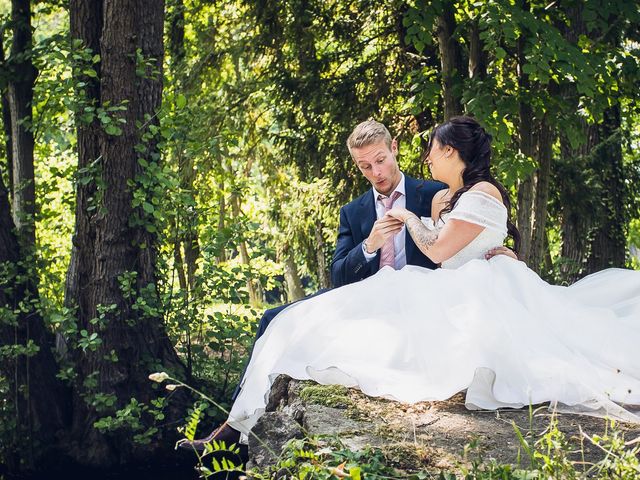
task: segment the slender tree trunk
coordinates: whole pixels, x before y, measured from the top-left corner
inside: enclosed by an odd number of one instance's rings
[[[226,213],[226,201],[224,191],[225,186],[224,179],[224,173],[223,171],[219,186],[218,216],[218,222],[217,229],[219,234],[222,234],[225,227]],[[224,246],[221,246],[218,258],[219,263],[225,262],[227,259],[226,252]]]
[[[317,268],[319,287],[322,288],[331,288],[331,283],[326,256],[326,244],[322,234],[322,224],[320,220],[316,220],[314,232],[315,242],[315,249],[317,264]]]
[[[263,301],[263,292],[260,283],[254,279],[250,279],[247,283],[247,287],[249,294],[250,305],[260,305]],[[251,263],[246,242],[243,240],[239,242],[238,248],[240,253],[241,261],[244,265],[250,266]],[[234,219],[238,220],[241,214],[240,209],[240,199],[238,193],[232,193],[231,206]]]
[[[95,181],[89,189],[79,185],[76,235],[77,263],[71,282],[77,295],[77,312],[78,330],[97,335],[101,342],[83,350],[76,348],[72,353],[79,379],[74,395],[73,434],[77,444],[69,449],[79,463],[104,467],[140,461],[148,463],[154,454],[171,451],[171,437],[175,432],[171,422],[182,415],[181,406],[167,408],[163,429],[145,446],[132,444],[131,431],[118,429],[102,432],[94,427],[95,422],[127,404],[133,396],[146,405],[158,395],[146,377],[159,368],[184,378],[184,370],[164,329],[156,288],[155,267],[155,241],[152,217],[146,216],[142,208],[132,206],[136,179],[148,175],[138,158],[143,158],[148,164],[158,160],[157,141],[149,132],[150,126],[157,126],[157,111],[160,106],[162,89],[163,29],[163,2],[159,0],[112,0],[103,2],[102,21],[91,22],[91,32],[75,24],[83,42],[88,45],[99,38],[99,51],[101,56],[99,93],[101,105],[126,106],[112,119],[123,131],[114,135],[102,130],[85,132],[86,147],[79,151],[79,165],[92,165],[91,172]],[[96,394],[113,395],[117,398],[115,406],[96,409]],[[79,21],[90,7],[79,0],[72,3],[72,17]],[[147,427],[152,425],[152,419],[143,415],[139,420]],[[88,207],[85,197],[92,188],[94,193],[92,203]]]
[[[486,53],[484,50],[479,30],[478,19],[475,19],[471,21],[469,40],[469,61],[468,66],[469,74],[469,78],[476,79],[485,79],[487,72],[487,67],[488,61]]]
[[[518,80],[519,94],[521,98],[519,106],[519,149],[521,153],[530,158],[535,158],[535,145],[533,133],[533,111],[526,97],[530,94],[530,84],[528,75],[522,70],[527,61],[525,57],[525,32],[521,32],[517,45],[518,69]],[[532,173],[528,178],[521,180],[518,185],[517,212],[517,227],[521,235],[521,245],[519,257],[535,269],[538,269],[529,263],[535,218],[534,215],[535,189],[535,177]],[[528,2],[523,2],[521,8],[528,9]]]
[[[464,68],[462,58],[462,50],[460,45],[454,36],[456,27],[455,14],[455,0],[445,0],[442,4],[442,12],[438,19],[437,35],[441,62],[441,72],[443,88],[444,112],[444,120],[463,113],[462,103],[461,99],[462,91],[461,84],[464,73]]]
[[[293,302],[299,300],[305,296],[301,281],[291,249],[288,245],[285,245],[281,253],[282,260],[284,261],[284,270],[285,284],[288,302]]]
[[[554,139],[553,132],[545,117],[541,122],[536,136],[538,168],[535,173],[535,196],[533,200],[533,208],[535,220],[532,227],[531,240],[531,244],[528,258],[530,267],[539,273],[544,261],[545,250],[546,228],[552,155],[552,150]]]
[[[35,209],[34,142],[33,133],[31,128],[32,114],[33,89],[37,72],[33,65],[31,54],[32,44],[30,0],[12,0],[13,41],[10,61],[13,71],[8,83],[8,95],[11,123],[13,178],[14,183],[12,204],[14,221],[21,246],[27,251],[32,251],[35,247]]]
[[[0,169],[0,262],[3,272],[0,281],[0,346],[15,349],[13,354],[4,353],[0,359],[0,373],[9,384],[10,397],[3,399],[5,410],[13,409],[15,424],[12,438],[1,446],[3,458],[12,473],[34,470],[42,463],[56,463],[63,452],[57,449],[56,438],[69,422],[69,393],[56,376],[58,372],[57,365],[51,350],[54,340],[38,311],[34,310],[32,301],[38,300],[38,293],[24,268],[25,260],[22,255],[11,212],[7,190],[2,179],[2,172]]]
[[[8,94],[4,88],[0,93],[0,106],[2,109],[3,131],[5,138],[5,149],[7,162],[8,186],[9,196],[12,198],[14,188],[13,183],[13,162],[12,158],[11,121],[11,117]],[[5,57],[3,39],[3,29],[0,29],[0,64],[5,66]]]
[[[172,0],[169,21],[169,53],[172,76],[174,80],[174,90],[177,95],[183,91],[181,79],[184,66],[185,48],[184,44],[185,32],[185,8],[183,0]],[[198,216],[194,207],[181,220],[181,229],[183,233],[180,237],[180,243],[184,252],[183,258],[186,269],[185,274],[190,295],[196,283],[197,262],[200,256],[198,233]],[[193,198],[193,205],[195,205],[195,193],[194,182],[196,178],[196,173],[193,163],[193,157],[184,154],[182,146],[179,142],[174,152],[178,162],[180,177],[180,184],[182,192]]]

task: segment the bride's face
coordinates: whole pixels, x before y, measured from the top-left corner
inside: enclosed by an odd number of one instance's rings
[[[450,157],[453,150],[451,146],[442,146],[438,140],[434,138],[432,144],[428,157],[426,158],[426,162],[433,179],[443,181],[448,177],[448,172],[451,166],[451,159]]]

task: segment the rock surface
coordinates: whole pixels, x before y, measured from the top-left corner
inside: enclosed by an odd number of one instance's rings
[[[470,411],[465,408],[463,395],[459,394],[446,401],[409,404],[368,397],[357,390],[338,386],[323,386],[310,382],[302,382],[280,375],[273,384],[266,414],[257,423],[254,433],[277,454],[289,438],[301,438],[303,434],[318,436],[338,436],[347,448],[359,451],[368,445],[381,448],[392,466],[407,470],[430,469],[455,469],[468,460],[463,453],[470,443],[476,443],[485,460],[494,459],[501,463],[516,464],[520,456],[523,468],[529,465],[521,449],[515,429],[519,430],[525,438],[537,438],[545,432],[553,415],[546,406],[538,406],[530,413],[529,409],[493,411]],[[556,414],[559,430],[563,432],[571,444],[584,451],[584,462],[599,461],[604,453],[584,437],[603,433],[607,427],[606,420],[580,415]],[[254,438],[249,443],[250,467],[262,467],[273,464],[274,456]],[[617,428],[630,440],[640,437],[640,425],[618,424]]]

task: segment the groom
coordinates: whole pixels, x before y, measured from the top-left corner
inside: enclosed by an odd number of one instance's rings
[[[373,188],[340,209],[340,221],[336,247],[331,267],[332,286],[338,287],[364,279],[374,274],[384,265],[389,265],[398,270],[408,264],[434,269],[436,265],[419,251],[410,236],[406,234],[402,223],[393,218],[384,218],[386,211],[393,207],[404,207],[421,217],[431,217],[431,202],[435,193],[447,187],[439,182],[417,180],[402,174],[397,163],[398,145],[385,126],[374,120],[368,120],[357,125],[347,140],[347,147],[356,165]],[[265,311],[258,325],[256,340],[260,338],[274,317],[289,305],[283,305]],[[234,401],[240,390],[240,384],[231,397]]]
[[[433,269],[437,266],[420,252],[401,221],[384,215],[391,207],[406,208],[420,217],[430,217],[433,195],[447,186],[440,182],[419,180],[406,176],[401,172],[397,162],[398,147],[385,125],[374,120],[368,120],[357,125],[347,140],[347,147],[357,167],[373,187],[367,192],[341,208],[338,237],[331,267],[332,285],[337,287],[356,282],[374,274],[383,266],[388,265],[398,270],[409,264]],[[274,317],[289,305],[283,305],[265,311],[258,325],[256,340],[261,337]],[[231,398],[235,400],[241,388],[241,381]],[[321,290],[314,295],[320,294],[327,290]]]
[[[436,181],[418,180],[404,175],[400,170],[397,161],[398,145],[384,125],[374,120],[368,120],[357,125],[347,140],[347,147],[357,167],[373,187],[367,192],[341,208],[337,243],[331,267],[332,282],[335,288],[364,279],[374,274],[385,265],[399,270],[408,264],[433,269],[437,266],[420,252],[401,222],[393,218],[385,217],[385,213],[392,208],[406,208],[419,217],[430,217],[432,200],[436,192],[446,188],[445,184]],[[241,435],[225,423],[204,439],[181,443],[182,447],[204,449],[204,444],[213,440],[237,443]],[[256,341],[264,332],[273,318],[288,305],[266,310],[260,321],[256,335]],[[510,253],[497,249],[488,253],[487,258],[495,254]],[[232,397],[234,401],[241,390],[241,381]]]
[[[374,274],[383,266],[390,266],[398,270],[408,264],[434,269],[436,265],[421,253],[401,223],[390,217],[385,217],[385,213],[392,208],[406,208],[419,217],[430,217],[432,200],[435,193],[447,187],[440,182],[419,180],[406,176],[400,170],[397,162],[398,146],[384,125],[373,120],[367,120],[356,127],[347,140],[347,147],[359,170],[372,185],[372,189],[341,208],[338,238],[331,269],[333,286],[337,287],[364,279]]]

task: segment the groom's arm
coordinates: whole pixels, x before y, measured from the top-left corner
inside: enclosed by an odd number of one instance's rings
[[[366,277],[366,272],[368,272],[369,266],[362,249],[362,241],[357,242],[354,238],[352,226],[343,206],[340,210],[340,219],[338,235],[335,252],[333,258],[331,268],[331,273],[332,283],[334,287],[338,287],[361,280]]]

